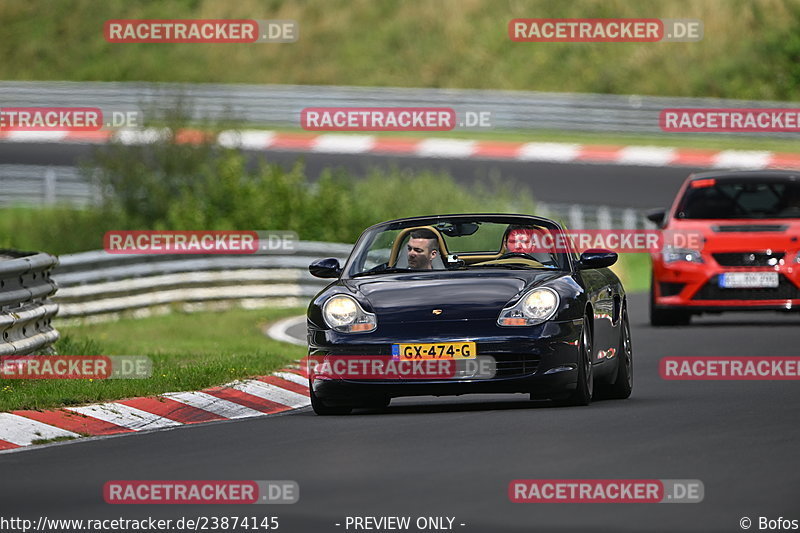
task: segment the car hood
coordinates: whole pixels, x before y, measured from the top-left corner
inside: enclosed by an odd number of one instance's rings
[[[710,253],[717,252],[752,251],[770,249],[780,251],[792,251],[800,248],[800,242],[797,238],[800,234],[800,219],[761,219],[758,220],[673,220],[665,231],[688,232],[696,232],[702,234],[704,240],[703,251]]]
[[[496,319],[501,309],[513,298],[524,290],[564,275],[564,271],[528,271],[459,272],[396,274],[352,279],[347,281],[347,286],[365,297],[382,323],[428,321],[434,318],[443,321],[474,319]],[[433,312],[440,309],[440,313]]]

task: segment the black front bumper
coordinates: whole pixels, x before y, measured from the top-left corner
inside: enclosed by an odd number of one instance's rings
[[[482,379],[468,378],[438,379],[369,380],[314,378],[311,382],[315,395],[329,404],[357,404],[360,400],[369,398],[432,395],[455,395],[481,393],[529,393],[536,397],[546,398],[567,394],[576,387],[579,343],[582,320],[550,322],[537,326],[518,328],[501,328],[493,324],[476,324],[470,329],[476,333],[492,333],[492,335],[467,336],[447,335],[447,331],[427,331],[424,337],[412,337],[407,334],[388,336],[379,333],[361,336],[338,334],[329,330],[309,329],[309,356],[316,358],[327,355],[339,357],[378,356],[391,358],[392,344],[472,341],[476,343],[478,357],[492,356],[497,364],[495,377]],[[410,331],[416,328],[405,326],[402,331]]]

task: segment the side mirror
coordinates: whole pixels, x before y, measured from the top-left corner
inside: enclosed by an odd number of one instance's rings
[[[581,269],[596,269],[608,267],[616,263],[619,254],[603,249],[591,249],[581,253],[578,268]]]
[[[309,272],[314,276],[320,278],[338,278],[341,274],[342,270],[339,263],[338,259],[334,258],[326,258],[313,261],[309,267]]]
[[[653,210],[647,213],[646,218],[660,227],[662,226],[666,217],[666,211],[663,209],[656,209],[658,210]]]

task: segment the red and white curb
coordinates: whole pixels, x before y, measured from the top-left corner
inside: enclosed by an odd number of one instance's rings
[[[99,404],[42,411],[23,410],[0,414],[0,451],[29,445],[38,440],[66,437],[94,436],[143,431],[211,421],[236,419],[274,414],[309,405],[307,381],[296,369],[286,369],[268,376],[234,382],[226,385],[198,391],[170,393],[152,397],[135,398]]]
[[[269,375],[231,383],[198,391],[168,393],[156,396],[135,398],[98,404],[41,411],[23,410],[0,413],[0,450],[11,450],[31,445],[35,442],[63,437],[76,438],[138,432],[213,421],[228,420],[270,415],[304,407],[310,404],[307,379],[296,368],[288,368]]]
[[[295,133],[254,130],[222,131],[216,140],[222,146],[255,150],[288,151],[341,154],[365,154],[411,156],[423,158],[484,159],[568,163],[586,163],[660,167],[664,166],[755,169],[770,168],[800,169],[800,153],[783,153],[767,151],[716,150],[646,146],[590,145],[565,143],[489,141],[437,138],[384,137],[375,135]],[[161,136],[161,129],[133,130],[82,132],[0,132],[0,141],[42,143],[105,143],[114,138],[124,144],[142,144],[151,142]],[[177,142],[193,143],[203,138],[204,132],[197,130],[183,130],[176,135]]]
[[[271,415],[310,406],[307,378],[296,364],[269,375],[230,383],[198,391],[167,393],[155,396],[135,398],[97,404],[40,411],[22,410],[0,413],[0,451],[19,449],[41,441],[59,438],[71,438],[92,437],[148,431],[200,423]],[[286,334],[285,330],[306,318],[302,316],[285,319],[275,323],[266,333],[273,338],[296,344],[305,344]]]

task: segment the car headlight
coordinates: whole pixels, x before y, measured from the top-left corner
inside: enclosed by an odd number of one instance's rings
[[[541,287],[532,290],[527,293],[516,303],[512,306],[503,309],[500,314],[497,321],[498,325],[503,326],[529,326],[539,324],[551,318],[555,313],[558,308],[560,302],[560,298],[557,292],[551,288]]]
[[[323,317],[327,325],[335,331],[352,333],[357,332],[369,332],[375,330],[377,326],[376,315],[365,311],[356,300],[351,297],[343,295],[337,295],[327,300],[323,306]]]
[[[705,263],[699,250],[694,249],[680,248],[669,246],[665,246],[662,252],[663,261],[667,264],[680,261],[692,263]]]
[[[796,256],[795,259],[795,263],[800,263],[800,251],[799,251]]]

